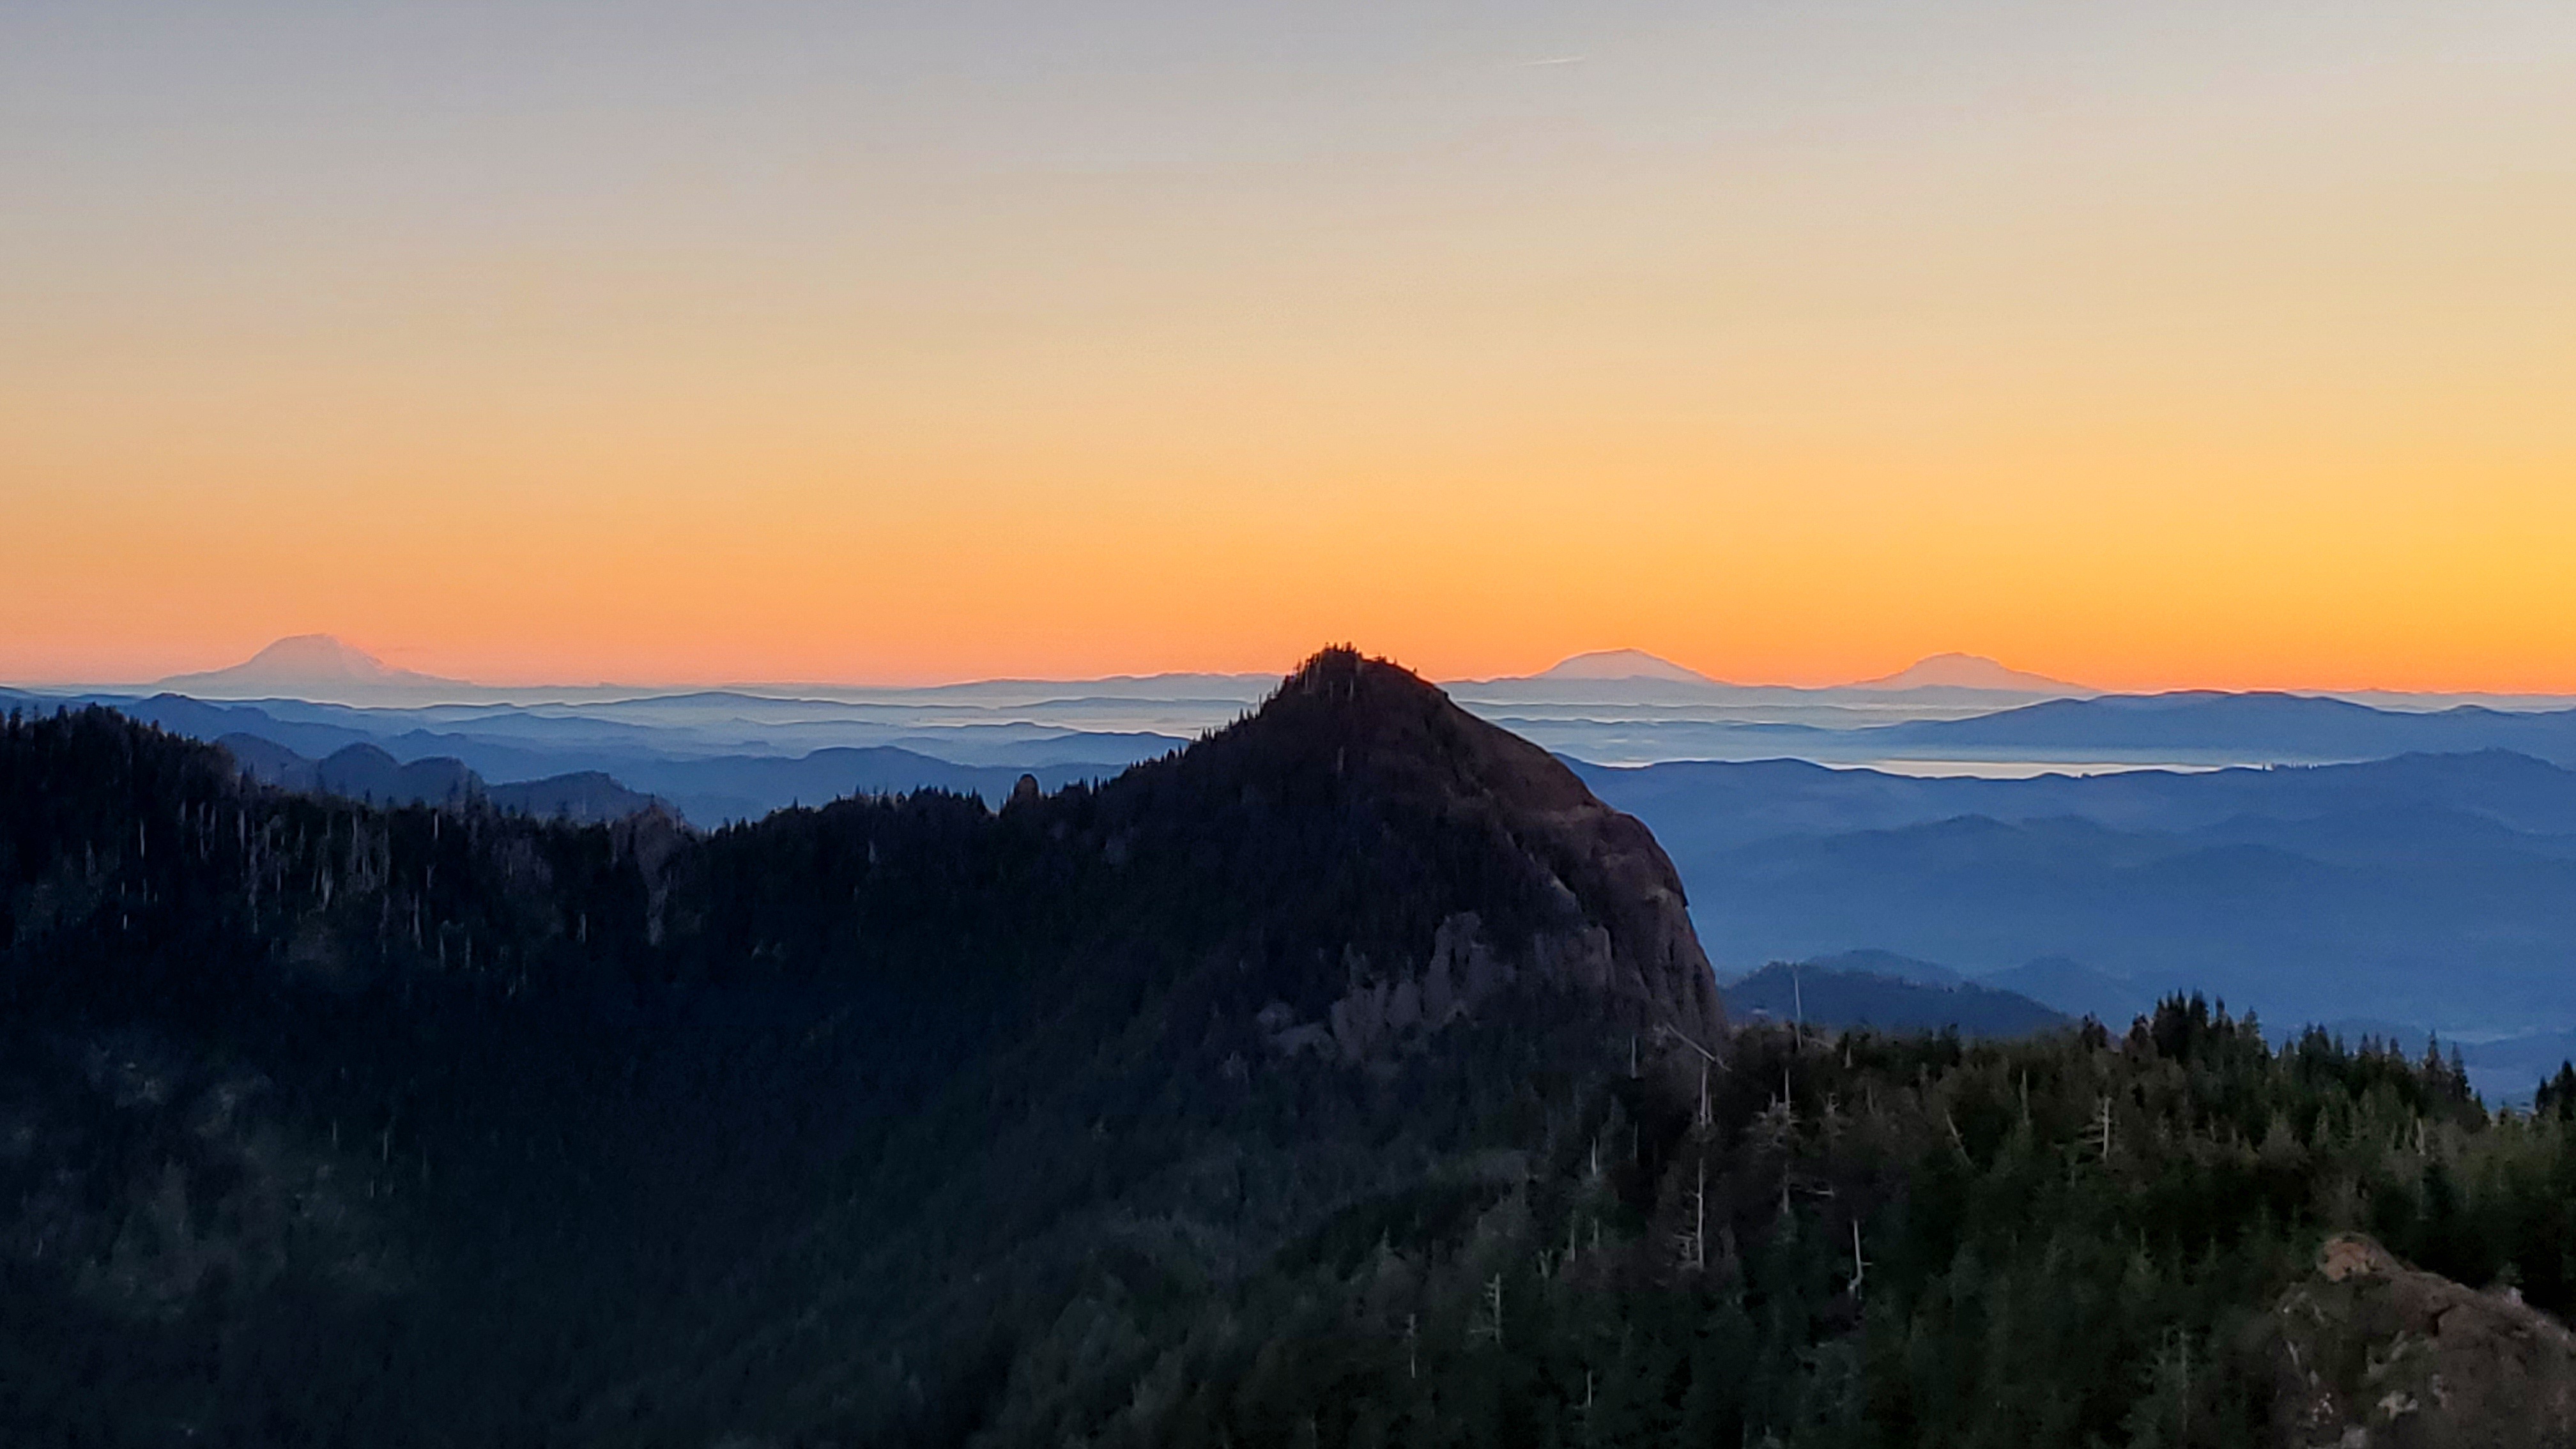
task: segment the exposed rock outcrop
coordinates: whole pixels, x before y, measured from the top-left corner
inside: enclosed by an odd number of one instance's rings
[[[2274,1309],[2272,1353],[2279,1386],[2274,1411],[2274,1440],[2286,1449],[2549,1449],[2576,1444],[2576,1333],[2525,1304],[2512,1291],[2482,1292],[2403,1264],[2370,1238],[2345,1234],[2325,1244],[2315,1276],[2291,1290]]]
[[[1405,889],[1406,874],[1453,891],[1469,880],[1518,904],[1501,920],[1476,895],[1462,895],[1416,939],[1391,941],[1381,931],[1344,949],[1332,999],[1282,1022],[1271,1040],[1288,1049],[1327,1047],[1354,1062],[1467,1015],[1512,984],[1543,985],[1594,1003],[1606,1022],[1645,1034],[1676,1032],[1708,1044],[1723,1026],[1723,1010],[1705,954],[1696,940],[1677,873],[1644,824],[1601,803],[1569,768],[1540,748],[1457,707],[1443,692],[1398,665],[1330,648],[1307,662],[1256,715],[1192,748],[1171,767],[1254,812],[1282,831],[1330,835],[1352,869],[1384,875],[1389,895]],[[1501,862],[1514,862],[1509,882],[1494,879]],[[1352,821],[1354,814],[1384,822],[1378,829]]]

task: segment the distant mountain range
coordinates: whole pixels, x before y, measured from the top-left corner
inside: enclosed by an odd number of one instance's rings
[[[421,804],[458,805],[479,800],[503,811],[582,823],[619,821],[654,809],[671,810],[668,801],[627,788],[603,772],[585,771],[532,780],[492,785],[458,759],[437,756],[401,762],[373,744],[350,744],[317,761],[265,739],[236,732],[216,740],[253,779],[281,788],[385,805]]]
[[[2068,1026],[2072,1018],[2025,996],[1981,983],[1964,981],[1942,968],[1880,952],[1862,950],[1803,964],[1775,963],[1722,987],[1727,1011],[1735,1020],[1798,1023],[1826,1032],[1862,1027],[1885,1032],[1956,1031],[1967,1037],[2013,1037]],[[1927,971],[1951,980],[1926,979]]]
[[[2010,669],[1988,657],[1955,652],[1932,655],[1895,674],[1860,682],[1850,687],[1861,690],[1903,691],[1926,688],[1960,689],[2052,695],[2090,695],[2101,691],[2032,673]]]
[[[357,747],[379,751],[399,765],[442,761],[479,776],[492,791],[579,774],[601,774],[639,792],[660,797],[701,827],[757,818],[781,807],[849,796],[936,789],[1001,801],[1024,772],[1050,787],[1107,776],[1183,746],[1185,738],[1144,732],[1067,730],[1026,723],[965,723],[993,713],[973,706],[893,708],[712,693],[555,707],[507,705],[362,707],[304,701],[216,702],[175,695],[94,697],[141,721],[237,749],[252,739],[315,763]],[[61,707],[63,699],[17,695],[21,707]]]
[[[2280,1020],[2363,1018],[2458,1035],[2576,1027],[2576,710],[2396,709],[2303,695],[2190,693],[2028,701],[1967,716],[1837,726],[1710,717],[1709,686],[1648,655],[1617,653],[1569,661],[1555,679],[1460,686],[1460,703],[1576,760],[1603,795],[1651,824],[1682,869],[1709,948],[1737,970],[1869,947],[1949,964],[2069,1014],[2135,1012],[2168,988],[2199,987]],[[103,696],[135,718],[226,746],[269,779],[379,799],[435,799],[463,789],[532,813],[608,819],[658,799],[701,828],[852,795],[941,790],[1001,804],[1025,772],[1047,789],[1111,777],[1256,707],[1250,684],[1225,675],[1062,684],[1002,681],[919,690],[800,695],[721,690],[597,699],[355,706],[323,700]],[[272,650],[264,682],[333,667],[352,678],[416,682],[324,639]],[[2293,766],[1976,779],[1823,767],[1814,761],[2009,773],[2153,764]],[[1995,680],[1981,665],[1935,660],[1914,678]],[[63,697],[16,694],[0,704],[57,708]],[[1657,691],[1699,691],[1699,701],[1654,702]]]
[[[2466,705],[2422,714],[2387,710],[2330,698],[2266,692],[2226,693],[2199,691],[2042,702],[1973,719],[1915,722],[1859,732],[1871,743],[1924,752],[2085,752],[2104,759],[2125,753],[2170,754],[2197,752],[2215,757],[2256,758],[2277,762],[2366,760],[2401,753],[2506,749],[2576,764],[2576,710],[2516,712]]]
[[[2380,708],[2327,697],[2269,693],[2183,693],[2044,700],[1950,718],[1921,718],[1838,727],[1798,721],[1750,722],[1635,710],[1617,715],[1595,709],[1541,714],[1525,707],[1487,706],[1492,718],[1562,753],[1597,762],[1626,764],[1685,759],[1740,761],[1794,759],[1843,764],[1930,764],[1966,773],[2044,770],[2050,767],[2205,766],[2355,762],[2406,754],[2506,750],[2576,766],[2576,709],[2506,710],[2469,704],[2428,711]]]
[[[491,686],[400,669],[334,635],[318,633],[279,638],[240,664],[162,679],[156,688],[208,699],[293,698],[349,703],[373,703],[438,694],[452,699],[480,699],[495,692]],[[1991,659],[1963,652],[1932,655],[1896,674],[1841,687],[1867,692],[1934,688],[2042,695],[2089,694],[2098,691],[2006,667]],[[1551,682],[1659,682],[1729,690],[1744,689],[1641,650],[1625,648],[1580,653],[1526,679]],[[1163,676],[1109,678],[1103,684],[1130,685],[1150,679],[1266,679],[1270,676]],[[598,687],[585,686],[573,692],[589,695]],[[1000,685],[1031,683],[1005,680]]]
[[[1553,681],[1649,680],[1674,683],[1713,685],[1719,683],[1706,675],[1634,648],[1585,653],[1572,656],[1529,678]]]
[[[1725,684],[1641,650],[1576,655],[1534,676],[1462,682],[1449,688],[1461,706],[1566,755],[1602,763],[1789,758],[1934,771],[2003,774],[2048,769],[2318,762],[2495,748],[2576,763],[2576,715],[2557,700],[2457,707],[2440,698],[2372,695],[2367,701],[2287,694],[2106,696],[1971,655],[1937,655],[1885,678],[1823,689]],[[256,723],[235,725],[315,756],[365,738],[400,758],[453,754],[496,782],[592,768],[614,773],[637,758],[800,757],[825,749],[895,748],[960,766],[1016,772],[1082,764],[1114,769],[1169,750],[1257,708],[1270,684],[1264,676],[1172,675],[1078,681],[995,680],[927,687],[770,686],[671,691],[601,686],[503,690],[399,670],[327,635],[283,640],[244,664],[137,690],[51,692],[42,699],[95,701],[172,713],[154,693],[260,709],[282,725],[326,724],[351,731],[332,741],[288,738]],[[772,798],[753,788],[731,792],[737,802]]]
[[[2506,1035],[2576,1024],[2576,772],[2525,756],[2491,752],[2329,766],[1997,780],[1916,778],[1795,762],[1677,764],[1583,771],[1599,795],[1649,823],[1678,864],[1712,958],[1737,968],[1871,947],[1950,966],[2072,1013],[2138,1011],[2164,991],[2198,988],[2281,1024],[2363,1017],[2446,1034]]]
[[[1752,686],[1714,678],[1643,650],[1599,650],[1565,658],[1533,675],[1460,682],[1484,692],[1503,686],[1599,686],[1675,686],[1696,694],[1904,694],[1925,689],[2041,699],[2099,694],[2097,689],[2009,668],[1982,655],[1930,655],[1890,676],[1834,686]]]

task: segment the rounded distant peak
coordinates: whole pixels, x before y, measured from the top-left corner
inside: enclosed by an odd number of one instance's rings
[[[281,671],[292,670],[305,677],[342,677],[358,680],[382,680],[397,673],[374,656],[329,633],[314,633],[283,637],[266,646],[238,668],[267,668]]]
[[[331,634],[313,633],[279,638],[240,664],[202,673],[176,676],[160,681],[159,688],[200,697],[289,697],[353,702],[380,696],[405,697],[424,691],[448,692],[460,687],[459,682],[400,669]]]
[[[2014,670],[1989,657],[1954,651],[1927,656],[1906,669],[1884,677],[1861,681],[1850,687],[1893,691],[1922,688],[1970,689],[2027,693],[2090,693],[2085,687],[2038,674]]]
[[[1532,677],[1537,679],[1594,681],[1644,679],[1681,683],[1716,683],[1709,676],[1638,649],[1617,649],[1577,654]]]

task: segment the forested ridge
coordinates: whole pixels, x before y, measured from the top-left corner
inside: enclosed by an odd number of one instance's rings
[[[2310,1037],[2275,1051],[2255,1023],[2179,1000],[2137,1025],[2000,1042],[1722,1029],[1662,852],[1536,749],[1471,720],[1394,667],[1328,650],[1250,720],[1108,784],[984,804],[937,794],[843,801],[698,838],[650,815],[611,826],[290,795],[243,782],[226,756],[99,711],[10,718],[0,739],[0,1439],[25,1444],[2248,1444],[2281,1442],[2282,1298],[2332,1231],[2360,1229],[2422,1267],[2562,1313],[2576,1291],[2576,1076],[2531,1115],[2492,1116],[2446,1062]]]

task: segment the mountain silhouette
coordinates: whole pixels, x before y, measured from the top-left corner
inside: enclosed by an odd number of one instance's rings
[[[378,699],[411,698],[473,689],[466,683],[393,667],[330,634],[306,634],[278,639],[239,664],[216,670],[170,677],[155,686],[164,691],[204,698],[285,698],[354,703]]]
[[[1800,966],[1777,962],[1727,986],[1724,995],[1731,1016],[1795,1023],[1832,1031],[1859,1028],[1904,1032],[1953,1030],[1970,1037],[2008,1037],[2026,1035],[2069,1025],[2069,1018],[2026,996],[1984,984],[1955,981],[1942,983],[1855,966],[1813,962]],[[1852,952],[1838,959],[1863,959],[1887,953]]]
[[[1690,684],[1715,684],[1711,677],[1634,648],[1576,654],[1528,678],[1553,681],[1590,681],[1645,680]]]
[[[13,1426],[90,1411],[128,1440],[175,1421],[250,1443],[323,1422],[364,1443],[508,1442],[543,1420],[564,1443],[721,1442],[725,1424],[765,1424],[793,1442],[1057,1442],[1049,1324],[1141,1285],[1145,1332],[1181,1336],[1205,1291],[1383,1203],[1493,1203],[1539,1112],[1576,1109],[1623,1133],[1603,1084],[1678,1094],[1725,1021],[1671,866],[1641,824],[1602,805],[1559,760],[1467,714],[1398,666],[1334,649],[1309,661],[1248,719],[1100,786],[1016,790],[1001,807],[938,792],[847,799],[698,838],[653,813],[588,827],[496,810],[463,779],[347,752],[313,764],[318,782],[461,788],[401,807],[259,786],[228,756],[97,709],[7,718],[0,748],[0,1128],[37,1132],[0,1155],[0,1362],[11,1363]],[[247,1351],[215,1377],[175,1371],[212,1334]],[[1640,1167],[1619,1179],[1650,1213],[1655,1181]]]
[[[1930,655],[1903,670],[1886,676],[1857,682],[1847,688],[1890,692],[1927,688],[1961,689],[2017,693],[2088,694],[2095,692],[2083,686],[2032,673],[2011,669],[1990,658],[1966,653],[1953,652]]]
[[[2133,1023],[2012,1034],[2045,1012],[1880,949],[1848,956],[1916,979],[1807,966],[1739,982],[1753,1008],[1784,983],[1794,1024],[1725,1021],[1662,848],[1555,761],[1392,665],[1329,649],[1240,722],[1099,785],[851,798],[697,836],[655,811],[595,825],[507,812],[482,796],[390,806],[246,781],[238,759],[102,709],[18,705],[0,727],[0,1441],[28,1443],[1058,1446],[2193,1442],[2263,1442],[2262,1421],[2306,1406],[2314,1361],[2348,1397],[2433,1330],[2459,1442],[2507,1442],[2516,1331],[2459,1342],[2423,1314],[2280,1348],[2280,1392],[2261,1336],[2316,1241],[2352,1220],[2453,1283],[2509,1283],[2542,1313],[2576,1306],[2563,1185],[2576,1177],[2576,1067],[2497,1130],[2455,1061],[2305,1030],[2285,1045],[2202,999],[2165,998]],[[2084,819],[1920,824],[1943,858],[2028,873],[2085,852],[2153,872],[2159,846]],[[2213,878],[2260,903],[2301,870],[2266,833],[2310,828],[2359,861],[2383,845],[2348,812],[2212,821]],[[1712,921],[1786,893],[1817,854],[1903,864],[1912,842],[1878,838],[1759,849]],[[2565,805],[2495,761],[2411,771],[2451,790],[2443,840],[2493,843],[2458,802],[2508,790],[2533,821]],[[1996,1035],[1860,1030],[1820,1040],[1819,1013]],[[1881,901],[1862,888],[1832,908],[1865,941]],[[1866,808],[1908,803],[1882,779]]]
[[[2472,705],[2429,711],[2385,710],[2334,698],[2275,692],[2185,692],[2051,700],[1974,718],[1917,721],[1853,733],[1883,747],[1959,753],[2076,752],[2107,760],[2131,753],[2295,762],[2362,761],[2408,754],[2511,750],[2563,764],[2576,763],[2576,711],[2503,711]]]
[[[425,757],[403,762],[370,743],[350,744],[316,761],[258,736],[228,733],[216,741],[252,779],[277,787],[387,805],[420,804],[454,806],[477,801],[503,811],[588,823],[615,821],[652,811],[672,811],[669,802],[628,788],[604,773],[585,771],[494,785],[453,757]]]

